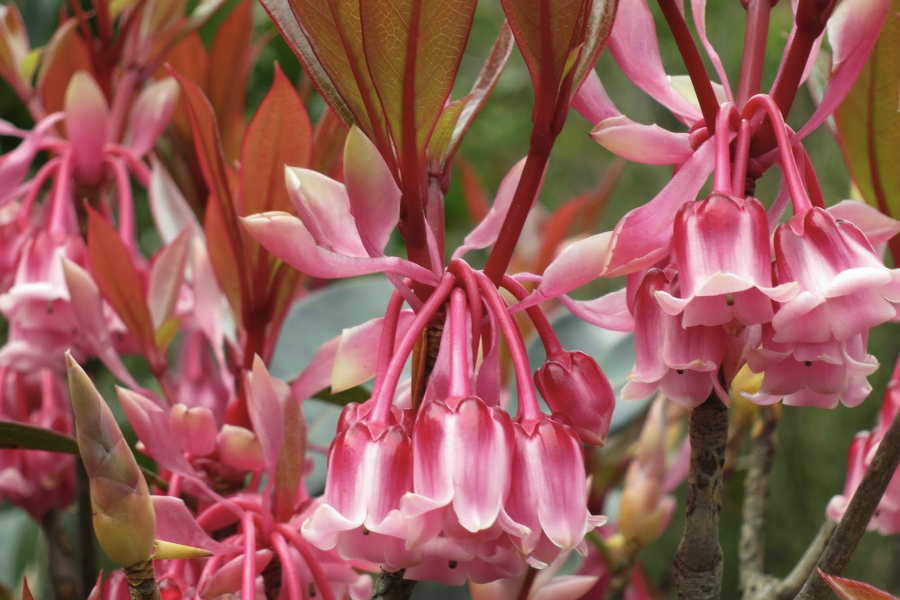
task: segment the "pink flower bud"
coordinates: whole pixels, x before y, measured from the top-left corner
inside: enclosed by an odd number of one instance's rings
[[[535,384],[551,411],[565,415],[573,425],[581,440],[585,443],[602,447],[609,431],[612,414],[615,406],[615,395],[604,373],[592,358],[580,351],[560,352],[549,358],[534,375]]]
[[[156,529],[156,519],[147,484],[109,408],[85,372],[67,352],[70,394],[76,423],[76,435],[81,456],[89,478],[94,527],[99,542],[109,557],[124,568],[149,560],[153,548]]]

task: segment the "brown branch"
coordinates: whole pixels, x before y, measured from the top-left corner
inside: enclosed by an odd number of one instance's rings
[[[722,503],[724,458],[728,429],[728,410],[716,395],[712,394],[707,400],[692,410],[690,417],[690,433],[691,451],[687,498],[685,531],[675,557],[675,578],[680,600],[718,600],[721,596],[723,569],[722,551],[719,541],[719,520]]]
[[[382,568],[381,572],[374,584],[371,600],[408,600],[412,594],[416,581],[403,579],[404,570],[393,572],[386,571]]]
[[[818,562],[818,567],[825,573],[840,575],[848,563],[867,527],[889,483],[900,464],[900,412],[897,413],[888,428],[859,486],[851,499],[846,511]],[[813,570],[798,596],[798,600],[822,600],[829,594],[830,588],[819,576],[817,571]]]
[[[740,587],[744,590],[746,599],[753,596],[754,580],[764,575],[765,540],[765,523],[769,490],[769,479],[774,459],[776,444],[776,431],[779,420],[778,408],[771,406],[762,406],[753,428],[753,439],[750,455],[750,466],[746,477],[740,542],[738,555],[739,561]]]
[[[154,574],[153,559],[148,559],[146,561],[122,569],[129,584],[130,600],[161,600],[160,591]]]
[[[79,575],[75,552],[60,520],[60,510],[55,506],[49,510],[42,522],[42,526],[45,532],[48,544],[49,566],[50,573],[57,600],[82,600],[86,595]]]

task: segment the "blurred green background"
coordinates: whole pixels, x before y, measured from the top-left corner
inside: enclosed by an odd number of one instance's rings
[[[884,365],[871,379],[875,390],[871,398],[855,410],[842,407],[832,411],[786,407],[778,438],[778,448],[772,482],[768,526],[767,571],[781,577],[791,569],[817,531],[829,498],[843,490],[847,450],[854,433],[873,426],[885,385],[900,348],[896,324],[887,324],[872,332],[869,349]],[[473,166],[492,195],[508,169],[527,152],[532,102],[531,84],[524,63],[516,49],[489,102],[463,142],[461,155]],[[540,201],[551,210],[567,199],[595,186],[615,157],[587,137],[592,125],[573,112],[553,151]],[[845,574],[900,594],[900,536],[887,538],[869,532]],[[627,164],[598,230],[608,230],[628,211],[652,198],[664,185],[671,173],[670,168]],[[638,121],[684,130],[667,111],[637,89],[618,70],[608,52],[603,54],[597,68],[608,92],[626,114]],[[719,0],[709,3],[707,14],[708,33],[736,87],[743,37],[744,10],[738,0]],[[504,16],[498,0],[481,0],[453,98],[467,94]],[[824,126],[805,142],[830,204],[848,196],[849,182],[838,145]],[[736,552],[740,519],[743,474],[739,472],[726,484],[722,541],[726,565],[725,598],[737,598]],[[275,61],[295,81],[301,68],[291,51],[277,34],[263,50],[250,81],[248,113],[252,113],[270,85]],[[667,535],[642,553],[641,559],[651,579],[668,588],[672,561],[683,524],[684,490],[679,491],[679,508]],[[18,0],[35,46],[46,42],[58,18],[59,0]],[[764,86],[771,85],[790,26],[789,2],[781,2],[773,11]],[[447,198],[448,248],[459,242],[471,227],[463,202],[457,172]],[[29,122],[11,92],[5,87],[0,88],[0,117],[23,124]],[[665,35],[660,47],[668,73],[684,74],[684,68],[673,41]],[[797,129],[813,111],[809,93],[801,91],[789,121]],[[775,170],[761,180],[757,194],[765,204],[773,201],[779,177]],[[456,594],[421,585],[416,597],[460,597]],[[257,36],[270,35],[273,29],[262,9],[257,12]],[[15,556],[7,556],[0,542],[0,577],[8,560],[28,561],[21,547]],[[321,101],[314,99],[309,107],[314,120],[321,109]],[[212,20],[203,33],[213,32],[219,19]],[[654,9],[658,27],[663,23]]]

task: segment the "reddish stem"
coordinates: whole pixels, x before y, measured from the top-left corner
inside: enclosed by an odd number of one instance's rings
[[[528,215],[539,192],[554,139],[539,133],[536,126],[532,136],[531,147],[509,209],[500,231],[496,242],[488,258],[484,272],[496,286],[502,279],[508,266]]]
[[[823,193],[817,176],[809,156],[801,144],[799,148],[803,155],[804,161],[804,172],[807,190],[809,191],[810,198],[812,205],[820,208],[825,209],[825,205]]]
[[[506,340],[515,370],[519,403],[518,410],[518,415],[523,422],[534,422],[540,419],[541,413],[534,386],[531,380],[531,373],[527,355],[521,333],[513,318],[508,311],[508,307],[492,281],[483,273],[475,273],[483,293],[484,298],[497,320]]]
[[[242,518],[242,522],[244,535],[244,560],[242,578],[242,597],[247,598],[255,598],[256,578],[256,542],[255,525],[253,521],[253,514],[250,512],[245,512]]]
[[[731,172],[730,134],[733,126],[738,126],[741,117],[732,103],[727,102],[722,105],[716,118],[716,129],[718,133],[715,136],[715,166],[713,191],[730,194],[733,187]]]
[[[302,600],[303,594],[299,587],[300,578],[296,571],[294,561],[283,536],[278,533],[274,533],[271,537],[272,544],[278,556],[281,560],[281,567],[283,571],[282,581],[286,582],[288,590],[288,600]],[[180,563],[186,561],[177,561]]]
[[[698,49],[681,13],[675,4],[674,0],[658,0],[659,5],[674,37],[680,53],[683,59],[699,102],[704,119],[710,130],[710,134],[714,134],[715,120],[719,107],[719,103],[716,97],[709,77]]]
[[[749,99],[742,112],[743,118],[747,119],[751,118],[757,110],[765,110],[769,117],[768,121],[775,136],[782,160],[784,173],[789,187],[794,207],[794,213],[799,214],[809,209],[811,204],[803,184],[793,152],[791,143],[782,114],[772,97],[762,94],[758,94]]]
[[[278,531],[288,539],[300,553],[313,576],[313,578],[322,595],[323,600],[335,600],[334,593],[329,584],[328,579],[321,565],[311,550],[307,541],[301,537],[298,533],[285,524],[279,524],[277,527]]]
[[[393,354],[396,334],[399,317],[404,301],[402,296],[399,292],[395,290],[392,295],[387,308],[383,322],[382,333],[379,345],[375,379],[376,390],[387,369]]]
[[[826,23],[834,8],[835,0],[800,0],[794,29],[770,94],[786,119],[799,88],[801,79],[816,39],[822,34]],[[776,141],[771,122],[763,125],[755,137],[752,147],[753,156],[759,156],[774,148]],[[815,8],[809,8],[815,3]]]
[[[468,296],[469,308],[472,321],[472,352],[473,360],[477,356],[482,332],[483,310],[481,296],[471,267],[464,260],[456,258],[452,260],[449,267],[449,271],[454,273],[462,280]]]
[[[749,151],[752,134],[752,130],[750,122],[746,119],[742,119],[739,126],[738,135],[735,144],[735,149],[733,170],[733,174],[732,178],[733,182],[732,194],[737,197],[746,197],[746,182],[749,159]]]
[[[770,19],[771,8],[778,0],[747,0],[746,6],[747,12],[746,30],[738,92],[736,101],[738,107],[742,107],[750,97],[760,92],[761,88]]]
[[[450,302],[450,357],[449,374],[450,378],[448,394],[452,398],[464,398],[469,396],[471,392],[469,380],[469,368],[466,320],[466,292],[456,287],[451,293]]]
[[[545,352],[548,358],[561,355],[564,350],[549,321],[544,313],[539,306],[532,306],[525,309],[526,313],[532,322],[545,348]],[[505,275],[501,286],[508,291],[519,301],[526,299],[529,295],[528,291],[517,281],[509,275]]]
[[[438,309],[444,302],[455,284],[455,276],[450,273],[446,273],[425,303],[406,332],[399,345],[395,350],[380,386],[373,393],[373,402],[374,406],[370,414],[369,423],[387,424],[393,400],[393,394],[408,356],[412,350],[421,332]]]

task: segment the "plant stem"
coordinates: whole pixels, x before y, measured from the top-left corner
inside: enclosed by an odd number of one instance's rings
[[[371,600],[408,600],[412,594],[416,581],[403,579],[404,570],[393,572],[387,572],[382,567],[380,575],[376,578],[373,589]]]
[[[488,258],[484,272],[495,285],[499,285],[508,266],[528,215],[539,192],[550,153],[555,138],[539,133],[537,125],[532,135],[531,145],[522,173],[508,212],[503,223],[496,242]]]
[[[721,596],[723,569],[722,551],[719,541],[719,520],[722,503],[724,459],[728,428],[728,410],[714,392],[708,399],[691,411],[689,431],[691,446],[690,469],[688,483],[685,530],[674,560],[676,584],[679,600],[718,600]]]
[[[738,92],[736,102],[740,110],[750,97],[760,92],[765,59],[766,46],[769,28],[771,10],[773,2],[769,0],[748,0],[746,7],[747,11],[746,29]]]
[[[85,597],[85,590],[90,588],[84,586],[83,580],[79,576],[75,558],[76,554],[60,520],[60,510],[56,507],[52,507],[41,522],[47,539],[49,570],[57,600],[80,600]]]
[[[93,588],[98,572],[95,548],[94,544],[95,536],[93,524],[93,511],[91,503],[89,479],[82,460],[80,456],[75,458],[77,502],[78,509],[77,518],[78,531],[80,539],[79,557],[80,565],[80,575],[83,588],[86,592]]]
[[[131,600],[161,600],[160,590],[155,579],[152,558],[145,561],[122,569],[128,581],[130,596]]]
[[[750,456],[750,466],[746,479],[739,556],[740,587],[747,592],[764,572],[765,540],[765,522],[769,489],[769,478],[773,463],[776,446],[776,431],[779,420],[777,407],[763,406],[754,425],[753,440]]]
[[[848,563],[867,527],[887,487],[900,464],[900,412],[891,422],[861,482],[849,503],[846,511],[818,562],[818,566],[823,572],[839,576]],[[821,600],[827,597],[831,590],[814,569],[797,597],[798,600]]]
[[[719,106],[709,77],[698,49],[681,13],[676,6],[674,0],[657,0],[680,51],[699,102],[706,126],[711,136],[715,131],[715,121]]]

